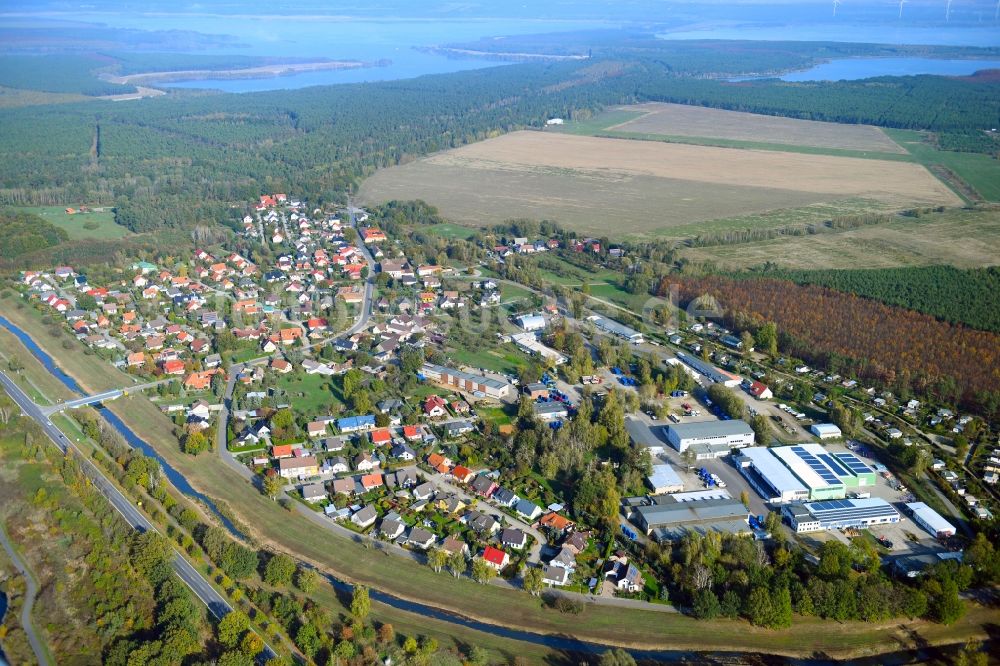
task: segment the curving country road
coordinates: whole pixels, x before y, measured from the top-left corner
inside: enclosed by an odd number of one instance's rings
[[[18,555],[9,539],[2,523],[0,523],[0,541],[15,567],[24,578],[26,582],[26,589],[24,602],[20,616],[20,622],[38,662],[42,666],[47,666],[51,663],[48,658],[48,654],[41,640],[36,633],[31,617],[34,603],[37,596],[37,584],[31,572]]]

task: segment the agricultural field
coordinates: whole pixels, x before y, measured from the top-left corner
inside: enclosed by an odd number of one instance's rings
[[[582,234],[605,235],[612,224],[623,236],[690,238],[692,229],[677,228],[713,220],[810,207],[866,200],[865,211],[902,209],[914,206],[958,205],[961,199],[920,165],[907,162],[604,138],[545,132],[521,131],[438,154],[402,166],[381,170],[363,183],[360,198],[371,205],[393,199],[421,198],[438,207],[446,218],[471,226],[484,226],[519,217],[553,220]],[[853,205],[841,215],[858,212]]]
[[[587,123],[589,129],[601,124],[598,119],[606,117],[609,122],[595,132],[613,135],[621,133],[675,137],[697,137],[726,140],[771,143],[830,149],[905,154],[905,150],[888,137],[880,128],[868,125],[851,125],[778,117],[677,104],[648,103],[612,109],[607,116],[601,114]],[[638,117],[615,123],[622,113],[636,113]]]
[[[90,239],[105,240],[115,240],[130,234],[129,230],[122,226],[115,223],[113,210],[109,207],[93,209],[87,212],[66,213],[70,209],[79,211],[80,206],[42,206],[40,207],[24,207],[19,210],[37,215],[49,222],[65,230],[68,234],[70,240]]]
[[[768,262],[784,268],[808,269],[884,268],[901,266],[946,265],[968,268],[1000,264],[1000,210],[951,210],[940,213],[930,213],[917,218],[900,217],[898,221],[835,233],[777,238],[772,240],[748,243],[684,249],[682,256],[694,262],[714,262],[728,271],[762,265]]]

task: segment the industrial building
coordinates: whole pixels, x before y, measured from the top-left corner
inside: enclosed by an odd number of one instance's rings
[[[741,420],[729,420],[676,424],[667,427],[667,438],[671,445],[681,453],[692,447],[703,445],[717,446],[725,449],[740,448],[754,445],[754,431],[747,423]]]
[[[433,364],[425,363],[420,372],[426,380],[472,393],[481,393],[492,398],[500,399],[510,394],[512,390],[512,385],[502,380],[491,378]]]
[[[810,432],[820,439],[837,439],[842,438],[842,433],[839,427],[830,423],[823,423],[819,424],[814,424],[810,426]]]
[[[769,449],[762,447],[747,447],[735,460],[737,468],[764,500],[771,503],[789,503],[809,499],[809,490]]]
[[[681,352],[677,352],[676,356],[687,365],[710,380],[715,383],[720,383],[728,387],[735,387],[740,385],[743,381],[741,377],[732,373],[727,372],[700,359]]]
[[[528,332],[532,332],[542,330],[545,328],[546,324],[544,317],[538,314],[524,314],[516,317],[515,321],[519,327]]]
[[[528,353],[539,357],[556,365],[564,364],[567,360],[565,356],[557,351],[543,344],[539,341],[534,333],[529,332],[512,335],[511,340],[520,348]]]
[[[597,328],[615,336],[622,338],[634,344],[642,344],[644,340],[642,333],[635,330],[616,321],[597,315],[593,315],[588,318]]]
[[[742,502],[728,498],[694,499],[682,501],[670,494],[645,498],[630,498],[623,501],[623,509],[628,519],[646,534],[659,542],[670,542],[681,538],[688,532],[706,533],[715,532],[734,534],[749,534],[748,511]]]
[[[683,482],[672,466],[668,464],[654,464],[652,467],[652,473],[646,480],[651,489],[653,494],[677,493],[683,491]]]
[[[914,502],[905,505],[908,512],[914,521],[936,538],[948,538],[955,535],[955,528],[937,512],[923,502]]]
[[[849,499],[831,500],[788,505],[783,508],[783,513],[796,533],[801,533],[832,529],[855,528],[866,528],[876,525],[898,523],[900,519],[899,513],[887,502],[879,497],[866,499]]]
[[[816,443],[800,445],[770,448],[754,447],[743,450],[736,463],[742,474],[765,500],[774,503],[786,503],[809,500],[813,501],[843,499],[848,491],[874,486],[876,482],[876,473],[851,452],[831,453]]]

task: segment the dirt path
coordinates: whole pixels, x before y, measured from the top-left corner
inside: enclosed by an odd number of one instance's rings
[[[20,616],[20,622],[25,633],[40,665],[47,666],[51,663],[46,648],[36,633],[32,620],[32,609],[39,589],[32,573],[20,558],[9,539],[1,522],[0,524],[0,541],[15,567],[24,578],[26,582],[26,589],[24,602]]]

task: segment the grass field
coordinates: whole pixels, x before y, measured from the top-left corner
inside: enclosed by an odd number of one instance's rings
[[[867,125],[848,125],[763,115],[676,104],[648,103],[640,105],[616,108],[591,120],[587,126],[603,125],[599,131],[684,137],[697,137],[856,151],[905,154],[905,150],[893,141],[879,128]],[[624,121],[618,120],[623,113],[639,115]]]
[[[978,192],[981,197],[988,201],[1000,201],[1000,161],[988,155],[983,154],[942,151],[927,143],[923,134],[915,131],[887,129],[886,133],[907,150],[925,166],[940,165],[951,170]]]
[[[944,264],[967,268],[1000,264],[1000,210],[950,210],[942,213],[930,213],[918,218],[902,218],[892,223],[855,229],[843,232],[806,236],[785,237],[764,241],[743,244],[684,249],[682,256],[696,262],[710,261],[727,270],[757,266],[769,261],[786,268],[804,269],[914,266]]]
[[[580,233],[605,235],[610,227],[630,236],[691,237],[692,225],[781,211],[808,211],[820,205],[833,215],[856,213],[856,201],[865,200],[864,210],[900,209],[915,206],[958,205],[962,200],[918,163],[807,154],[603,138],[546,132],[519,132],[452,150],[401,166],[381,170],[363,183],[360,197],[370,204],[392,199],[421,198],[437,206],[447,218],[474,227],[518,217],[553,220]]]
[[[130,233],[126,228],[115,223],[114,214],[110,207],[101,209],[93,212],[70,214],[66,213],[67,206],[43,206],[39,207],[24,207],[20,210],[38,215],[53,224],[67,231],[71,240],[87,239],[112,240],[124,237]],[[80,206],[71,206],[78,211]]]
[[[459,239],[469,239],[474,233],[470,228],[459,225],[450,223],[442,223],[425,228],[430,233],[450,240]]]
[[[933,645],[986,636],[986,624],[995,620],[995,612],[974,605],[962,620],[949,627],[922,622],[850,623],[825,622],[812,618],[797,618],[791,629],[775,631],[754,628],[743,622],[724,620],[704,622],[686,616],[607,606],[589,606],[581,616],[568,615],[544,609],[539,600],[517,591],[483,587],[466,578],[457,580],[443,574],[435,574],[430,568],[362,546],[320,528],[303,517],[285,510],[240,479],[213,454],[192,457],[182,453],[172,435],[170,421],[144,397],[130,397],[111,402],[109,407],[153,447],[197,489],[228,504],[261,544],[293,553],[341,577],[387,591],[403,598],[414,599],[508,626],[546,634],[559,634],[612,643],[623,641],[621,626],[629,626],[629,646],[683,649],[704,649],[703,635],[714,635],[712,648],[804,655],[821,652],[832,657],[869,654],[915,646],[918,640]],[[404,627],[423,627],[473,645],[482,638],[491,649],[510,654],[525,654],[534,663],[545,663],[544,650],[400,611],[388,610],[376,603],[373,615]],[[51,350],[52,344],[40,338],[45,334],[34,326],[27,329]],[[93,357],[85,357],[81,362],[98,363]],[[75,375],[79,367],[68,370]]]
[[[325,414],[335,414],[343,404],[336,382],[332,378],[317,374],[313,375],[297,372],[279,377],[276,386],[287,391],[286,399],[298,413],[315,416]]]

